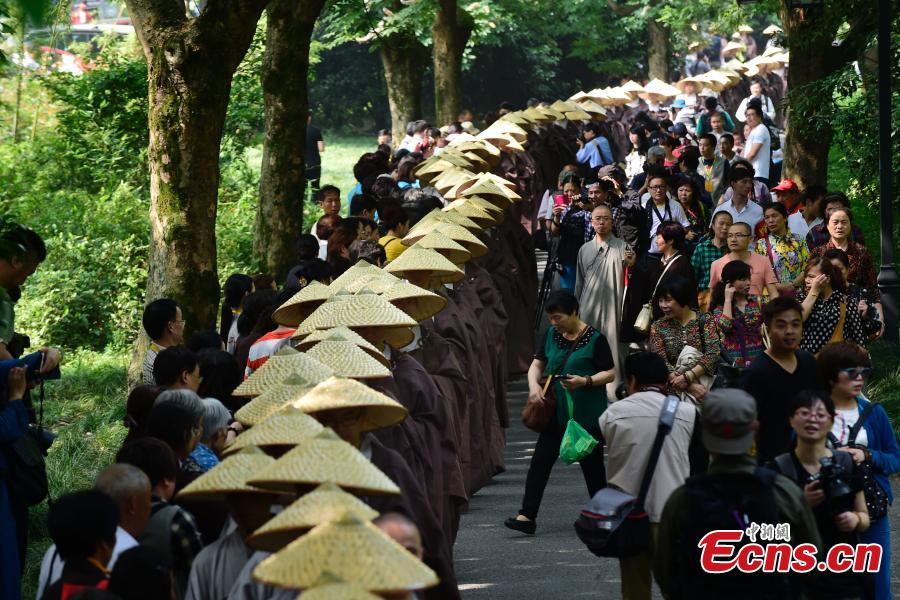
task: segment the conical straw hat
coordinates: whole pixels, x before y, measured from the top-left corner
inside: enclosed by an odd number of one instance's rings
[[[484,172],[490,169],[491,165],[477,153],[472,151],[463,151],[462,153],[472,164],[472,172]]]
[[[524,147],[519,141],[512,137],[508,134],[500,134],[504,136],[506,143],[502,147],[502,151],[508,153],[521,153],[525,151]]]
[[[416,245],[434,250],[447,258],[453,263],[458,265],[466,262],[471,259],[472,255],[466,248],[438,231],[434,231],[416,241]],[[485,218],[491,218],[485,212]]]
[[[360,259],[337,278],[329,285],[330,289],[335,292],[345,288],[350,283],[364,275],[383,275],[385,272],[378,267],[362,259]]]
[[[585,99],[589,97],[584,91],[579,91],[570,97],[568,100],[572,102],[578,103]]]
[[[581,108],[592,115],[593,119],[601,121],[606,120],[607,112],[605,108],[590,98],[586,98],[578,102]]]
[[[452,202],[444,208],[444,212],[456,212],[463,215],[479,224],[485,228],[493,227],[497,222],[495,214],[488,212],[483,208],[467,202],[466,198],[461,198]]]
[[[484,210],[494,219],[496,223],[501,223],[505,220],[506,212],[502,207],[487,199],[477,196],[468,196],[459,200],[476,206]],[[453,205],[455,201],[450,203],[448,207]],[[492,199],[497,199],[495,195]]]
[[[476,173],[472,171],[460,169],[446,170],[431,181],[431,185],[440,191],[444,190],[448,190],[455,186],[472,180],[476,178]]]
[[[528,134],[526,130],[519,126],[509,121],[498,120],[491,124],[491,126],[482,131],[482,134],[486,132],[495,133],[508,134],[519,142],[524,142],[527,140]],[[483,136],[479,134],[478,138],[483,140]]]
[[[328,286],[317,281],[312,281],[278,308],[272,315],[273,320],[283,326],[294,327],[311,313],[333,293]]]
[[[521,196],[517,192],[506,185],[500,185],[493,179],[483,178],[472,186],[467,188],[462,192],[463,196],[469,196],[476,195],[484,197],[489,196],[500,195],[509,200],[516,201],[521,200]]]
[[[753,28],[747,25],[740,25],[738,28],[738,32],[743,33],[753,33]]]
[[[353,341],[320,341],[305,352],[329,367],[337,377],[345,377],[357,379],[365,379],[389,377],[391,373],[389,368],[360,348]]]
[[[727,52],[738,51],[745,51],[746,48],[745,44],[739,42],[733,41],[729,41],[725,46],[722,51],[723,53]]]
[[[783,31],[781,28],[774,24],[765,28],[761,33],[765,36],[769,36],[774,35],[778,33],[782,33]]]
[[[644,87],[640,84],[632,80],[629,80],[620,86],[621,90],[629,94],[633,97],[640,93],[646,92],[645,91]]]
[[[695,77],[687,77],[682,79],[675,84],[675,88],[676,87],[683,92],[687,84],[693,84],[696,89],[701,89],[705,82]]]
[[[423,228],[419,231],[412,231],[405,236],[401,242],[407,245],[415,244],[426,235],[434,231],[441,233],[460,244],[470,252],[473,258],[477,258],[487,253],[487,248],[481,240],[464,228],[458,226],[451,223],[437,223],[433,227],[427,228]]]
[[[578,121],[589,120],[593,118],[591,114],[580,108],[573,111],[569,111],[565,113],[566,118],[571,121]]]
[[[733,58],[727,62],[722,66],[739,73],[746,71],[748,67],[742,62],[736,58]]]
[[[489,162],[495,159],[499,160],[500,156],[500,149],[495,146],[485,139],[478,139],[468,134],[464,134],[468,137],[463,138],[459,137],[455,138],[448,146],[464,152],[473,152],[479,155],[483,159]]]
[[[359,292],[345,297],[334,297],[320,307],[302,323],[298,326],[297,334],[306,334],[318,329],[329,329],[340,326],[345,326],[352,329],[361,328],[378,328],[383,334],[383,339],[389,344],[395,347],[403,347],[413,340],[413,335],[409,328],[418,324],[407,315],[376,294]]]
[[[464,272],[441,254],[434,250],[413,245],[385,267],[390,272],[399,276],[407,276],[411,271],[413,274],[427,272],[432,280],[449,283],[459,281],[464,278]],[[406,238],[402,241],[406,244]]]
[[[551,104],[550,108],[563,113],[574,111],[579,109],[575,103],[562,100],[557,100]]]
[[[249,446],[264,448],[272,446],[295,446],[315,436],[323,430],[323,426],[315,419],[288,404],[249,429],[241,433],[230,446],[226,447],[225,454],[231,455]]]
[[[610,105],[617,106],[631,102],[632,96],[627,92],[618,87],[611,87],[606,90],[607,97],[609,98]]]
[[[400,495],[400,488],[369,461],[352,445],[342,440],[329,428],[325,428],[321,433],[283,455],[267,468],[260,471],[248,483],[269,489],[292,491],[298,487],[314,486],[327,482],[331,482],[345,489],[364,494]]]
[[[436,585],[439,581],[435,573],[409,552],[369,522],[345,514],[338,520],[319,525],[277,553],[263,560],[253,571],[253,579],[277,587],[305,589],[312,586],[324,572],[329,572],[348,582],[356,584],[374,593],[386,593],[417,590]]]
[[[333,374],[329,368],[305,354],[294,352],[290,354],[277,354],[273,356],[235,389],[233,395],[242,397],[257,396],[273,385],[282,382],[290,376],[295,375],[302,377],[306,382],[314,385]]]
[[[342,378],[332,378],[315,388],[302,397],[293,402],[292,406],[308,414],[315,414],[348,409],[359,409],[360,415],[354,423],[354,431],[361,433],[368,432],[398,424],[406,418],[408,411],[401,405],[389,397],[355,380]]]
[[[271,382],[259,387],[262,391],[252,400],[239,409],[234,415],[235,419],[246,426],[255,427],[288,405],[292,399],[301,396],[313,388],[320,381],[311,381],[299,375],[295,374],[283,378],[277,383]]]
[[[178,500],[192,499],[219,500],[229,494],[240,493],[261,494],[271,494],[270,490],[248,485],[247,480],[264,469],[274,464],[274,459],[255,447],[248,447],[242,451],[230,456],[193,481],[180,491],[177,496]]]
[[[475,222],[458,213],[447,213],[436,207],[414,226],[411,231],[420,227],[424,227],[430,223],[436,222],[454,224],[462,227],[472,232],[479,232],[484,229]]]
[[[440,154],[440,159],[450,163],[456,167],[463,169],[470,169],[472,165],[466,158],[450,150],[445,149],[445,151]]]
[[[447,299],[404,280],[400,280],[386,289],[382,294],[384,298],[405,312],[418,322],[425,320],[439,313],[447,304]]]
[[[677,88],[666,83],[658,79],[654,79],[646,85],[643,97],[673,98],[681,92]]]
[[[352,330],[342,325],[328,330],[316,330],[305,337],[297,346],[298,350],[305,351],[321,341],[328,341],[351,342],[383,364],[389,367],[389,362],[379,349]],[[391,280],[377,279],[378,285],[383,290],[399,283],[407,283],[391,275]]]
[[[326,522],[337,520],[346,512],[363,521],[370,521],[377,517],[379,513],[354,496],[349,494],[333,483],[323,483],[311,492],[302,496],[254,532],[248,540],[249,545],[255,548],[271,552],[276,552],[298,537],[303,532]]]
[[[341,282],[333,282],[329,287],[336,293],[342,290],[354,294],[365,288],[370,286],[375,282],[383,282],[384,285],[388,285],[400,280],[397,277],[380,268],[376,268],[376,270],[364,273],[351,280],[345,280]],[[341,285],[334,285],[336,283]]]
[[[554,109],[551,107],[538,106],[536,109],[549,117],[551,121],[559,121],[565,119],[565,115],[560,111]]]

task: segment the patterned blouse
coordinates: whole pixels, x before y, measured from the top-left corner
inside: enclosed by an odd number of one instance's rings
[[[670,372],[674,372],[679,355],[685,346],[691,346],[704,354],[699,361],[708,375],[714,375],[717,369],[721,348],[720,341],[714,320],[707,315],[702,315],[683,325],[677,317],[664,317],[653,322],[651,329],[649,341],[649,350],[663,357]],[[700,319],[703,319],[703,336],[701,340],[700,332]]]
[[[780,284],[790,284],[804,272],[810,256],[809,250],[805,241],[800,239],[786,229],[786,234],[782,237],[777,236],[773,233],[769,233],[766,237],[756,241],[755,252],[769,260]]]
[[[820,295],[816,301],[809,316],[803,324],[803,335],[800,347],[816,355],[832,339],[840,319],[841,304],[845,305],[845,319],[841,339],[845,341],[851,341],[863,346],[867,341],[863,331],[859,313],[852,301],[848,301],[847,294],[836,290],[825,301]],[[806,291],[801,291],[797,298],[801,303],[806,297]]]
[[[854,241],[849,241],[847,253],[850,267],[849,272],[849,282],[855,283],[865,290],[867,299],[872,303],[881,302],[881,294],[878,288],[876,272],[873,259],[866,247]],[[836,247],[830,238],[827,243],[814,249],[810,255],[821,257],[827,250]]]
[[[713,317],[721,336],[724,353],[731,364],[743,367],[747,366],[764,351],[764,347],[760,332],[762,322],[761,305],[757,296],[747,296],[747,303],[743,310],[733,308],[734,319],[724,316],[722,307],[715,307]]]

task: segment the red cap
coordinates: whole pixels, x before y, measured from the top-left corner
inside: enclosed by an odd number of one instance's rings
[[[790,179],[784,179],[776,186],[770,189],[773,191],[799,191],[798,187],[794,181]]]

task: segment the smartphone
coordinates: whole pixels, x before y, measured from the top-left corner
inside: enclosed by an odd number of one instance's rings
[[[554,196],[554,206],[566,206],[567,202],[566,197],[562,194],[558,194]]]

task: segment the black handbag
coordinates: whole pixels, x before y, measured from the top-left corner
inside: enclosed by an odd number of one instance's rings
[[[871,520],[879,519],[887,514],[889,505],[887,495],[875,478],[875,467],[870,460],[866,460],[857,466],[863,477],[863,491],[868,512]],[[857,421],[849,430],[847,444],[849,448],[866,450],[866,448],[858,446],[855,442],[858,434],[866,420],[876,405],[871,401],[861,412]],[[835,448],[839,447],[840,442],[833,434],[829,433],[829,439]]]
[[[6,455],[10,466],[10,470],[7,478],[9,494],[24,505],[30,507],[40,503],[49,496],[49,485],[44,457],[47,449],[52,442],[52,435],[42,428],[44,391],[42,382],[40,388],[40,413],[38,425],[30,425],[23,436],[6,446]]]
[[[622,491],[608,487],[598,491],[583,510],[574,525],[578,537],[595,556],[620,558],[633,556],[648,550],[650,545],[650,518],[643,507],[665,438],[671,430],[680,400],[677,396],[670,395],[665,398],[659,420],[658,429],[643,476],[639,494],[635,497]]]

